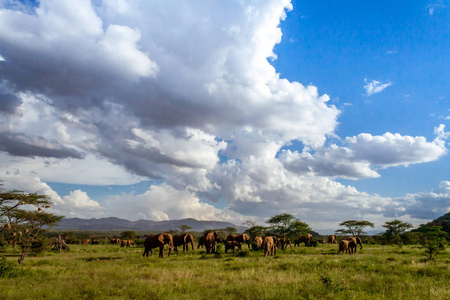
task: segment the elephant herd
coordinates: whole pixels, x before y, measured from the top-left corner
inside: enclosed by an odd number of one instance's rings
[[[167,233],[148,235],[143,244],[145,249],[143,255],[148,257],[149,252],[153,255],[152,249],[159,248],[159,258],[164,257],[164,246],[168,245],[169,248],[168,257],[173,250],[177,251],[177,247],[183,246],[183,251],[188,251],[190,246],[194,251],[194,237],[190,234],[171,235]],[[199,238],[197,248],[205,247],[207,253],[212,253],[216,251],[216,247],[218,243],[223,243],[225,247],[225,252],[236,248],[241,249],[242,244],[246,243],[250,250],[250,237],[246,234],[231,234],[227,236],[225,240],[219,238],[216,232],[207,232]],[[261,249],[264,251],[264,256],[276,255],[277,248],[284,250],[289,246],[293,249],[290,240],[284,237],[269,236],[267,237],[254,237],[252,244],[254,250]],[[362,243],[360,237],[349,237],[340,241],[338,254],[342,252],[351,254],[356,252],[357,244],[362,250]],[[305,246],[312,246],[318,242],[313,239],[312,235],[308,234],[295,240],[295,246],[301,242],[305,243]],[[328,237],[328,243],[337,244],[336,236],[332,235]]]

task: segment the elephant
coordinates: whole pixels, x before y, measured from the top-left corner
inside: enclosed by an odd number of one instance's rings
[[[192,248],[193,251],[194,249],[194,239],[192,235],[190,234],[182,234],[178,235],[173,235],[174,250],[178,252],[177,247],[179,246],[183,246],[183,251],[188,251],[189,247],[189,244],[191,244]]]
[[[121,240],[118,238],[112,238],[110,241],[111,244],[116,245],[121,244]]]
[[[292,251],[292,244],[290,240],[288,238],[284,237],[279,237],[277,240],[277,248],[278,246],[281,250],[285,250],[289,245]]]
[[[168,257],[169,257],[173,248],[173,238],[171,234],[167,233],[159,233],[161,234],[156,234],[148,235],[143,244],[145,249],[143,255],[148,257],[149,252],[149,250],[153,256],[153,252],[152,249],[155,248],[159,247],[160,251],[159,252],[159,257],[162,258],[164,257],[164,246],[166,243],[169,247]]]
[[[250,239],[248,235],[246,234],[229,234],[226,239],[226,241],[235,241],[239,243],[247,243],[248,247],[249,250],[250,248]]]
[[[216,248],[216,245],[218,241],[218,236],[216,232],[207,232],[201,237],[203,237],[204,245],[206,249],[206,252],[209,253],[215,252]],[[200,239],[199,242],[200,244]]]
[[[264,256],[267,257],[269,254],[269,252],[271,256],[276,255],[276,250],[277,238],[272,236],[268,237],[265,237],[263,241]]]
[[[129,240],[122,240],[120,244],[121,246],[119,247],[127,247],[129,248],[133,245],[133,241]]]
[[[360,238],[358,237],[348,237],[347,239],[348,241],[352,241],[353,242],[352,245],[352,252],[353,254],[353,250],[354,248],[354,253],[356,253],[357,246],[358,244],[360,245],[360,249],[362,249],[362,242]]]
[[[341,240],[341,242],[339,244],[339,249],[338,254],[341,252],[350,254],[354,253],[352,251],[353,248],[356,248],[356,245],[353,240]]]
[[[240,251],[241,249],[242,244],[236,241],[225,241],[224,246],[225,244],[225,253],[227,253],[227,250],[233,250],[233,253],[236,246]]]
[[[332,244],[336,244],[337,243],[336,238],[336,236],[334,235],[328,235],[328,243]]]
[[[197,249],[199,249],[201,247],[205,246],[205,236],[203,235],[199,237],[198,241],[198,245]]]
[[[301,244],[299,243],[304,243],[305,245],[305,247],[310,247],[316,245],[314,242],[313,236],[310,234],[306,235],[305,235],[298,237],[295,241],[294,246],[297,246]]]
[[[187,234],[185,242],[186,247],[186,251],[190,250],[189,249],[189,245],[191,245],[193,252],[194,250],[194,238],[192,234]]]
[[[255,237],[253,241],[253,250],[255,250],[262,249],[263,239],[264,238],[257,236],[259,237]]]

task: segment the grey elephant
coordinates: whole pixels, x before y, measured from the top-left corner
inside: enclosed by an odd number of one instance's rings
[[[199,241],[199,247],[200,245],[200,240],[203,242],[206,249],[206,252],[209,253],[215,252],[217,243],[218,241],[218,236],[216,232],[208,232],[204,234]]]
[[[328,243],[332,244],[336,244],[337,243],[336,238],[336,236],[334,235],[328,235]]]
[[[235,241],[242,244],[243,243],[247,243],[248,247],[249,250],[250,248],[250,239],[248,235],[246,234],[229,234],[226,239],[226,241]]]
[[[150,251],[152,256],[153,254],[152,248],[158,248],[160,249],[159,253],[159,257],[162,258],[164,257],[164,245],[168,244],[169,248],[168,256],[170,256],[171,252],[173,248],[173,238],[171,234],[167,233],[159,233],[161,234],[156,234],[148,235],[143,244],[145,249],[143,255],[148,257]]]
[[[347,240],[353,242],[348,246],[351,247],[352,253],[356,253],[358,243],[360,245],[360,249],[362,249],[362,242],[360,238],[358,237],[348,237]]]
[[[344,253],[353,254],[352,249],[357,246],[356,245],[353,240],[341,240],[339,244],[339,249],[338,254],[342,252],[342,253],[346,252]]]
[[[236,241],[226,241],[224,242],[225,248],[225,252],[226,254],[228,250],[232,250],[234,252],[236,246],[240,251],[241,249],[242,244]]]
[[[193,251],[194,249],[194,239],[192,235],[190,234],[178,234],[180,235],[175,235],[173,236],[174,250],[177,251],[178,251],[177,247],[179,246],[183,246],[183,251],[188,251],[189,247],[190,244],[192,248]]]
[[[276,255],[276,250],[277,238],[272,236],[268,236],[270,237],[265,237],[263,241],[263,244],[264,254],[266,258],[270,253],[271,256]]]

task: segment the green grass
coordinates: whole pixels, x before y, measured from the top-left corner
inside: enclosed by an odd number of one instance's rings
[[[276,257],[263,257],[263,252],[251,252],[244,254],[238,251],[219,255],[207,254],[203,251],[173,254],[170,258],[159,259],[157,255],[146,258],[142,257],[143,248],[126,249],[110,245],[94,245],[90,246],[70,245],[71,252],[51,253],[27,258],[22,266],[17,265],[17,253],[8,248],[3,254],[14,264],[14,272],[0,279],[0,299],[187,299],[369,299],[450,299],[449,250],[440,254],[433,260],[428,260],[421,249],[416,246],[405,246],[401,248],[390,246],[367,245],[355,255],[336,255],[338,245],[321,245],[316,248],[297,247],[292,250],[278,251]]]

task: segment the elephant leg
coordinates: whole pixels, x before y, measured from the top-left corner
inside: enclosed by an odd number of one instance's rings
[[[163,258],[164,254],[164,246],[160,246],[159,249],[160,247],[159,256],[161,258]]]

